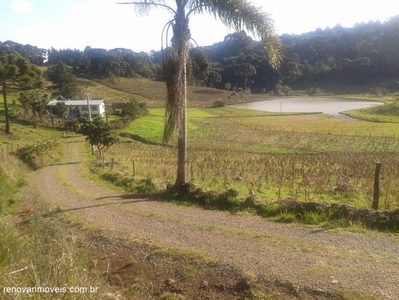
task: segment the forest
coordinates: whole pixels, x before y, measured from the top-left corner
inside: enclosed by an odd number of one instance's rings
[[[237,89],[258,93],[289,94],[291,90],[306,87],[312,87],[324,83],[341,85],[345,84],[356,85],[369,84],[380,87],[380,92],[399,89],[399,14],[384,22],[374,21],[356,24],[353,28],[345,28],[338,24],[332,28],[320,29],[298,35],[283,34],[280,38],[283,44],[284,56],[279,72],[270,67],[260,42],[254,40],[243,32],[230,34],[222,41],[206,47],[199,48],[193,45],[190,51],[189,84],[230,90]],[[108,78],[112,81],[119,77],[134,78],[147,78],[163,81],[162,62],[163,51],[135,52],[131,49],[117,48],[109,50],[87,47],[82,51],[75,49],[43,49],[30,45],[22,45],[12,41],[4,41],[0,46],[7,47],[18,52],[32,63],[41,66],[51,66],[61,62],[72,68],[74,74],[81,77]]]

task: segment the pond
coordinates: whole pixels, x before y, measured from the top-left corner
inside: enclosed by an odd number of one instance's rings
[[[377,105],[382,105],[382,102],[365,101],[334,98],[317,98],[313,97],[309,98],[285,98],[270,100],[265,100],[240,104],[230,106],[237,108],[273,112],[282,112],[286,113],[293,112],[297,113],[300,112],[306,113],[311,112],[319,112],[330,115],[339,116],[341,112],[349,110],[361,109],[364,108]]]

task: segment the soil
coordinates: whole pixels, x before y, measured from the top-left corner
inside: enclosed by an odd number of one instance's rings
[[[366,296],[372,296],[376,299],[396,299],[399,294],[399,237],[392,234],[368,231],[362,234],[343,230],[330,230],[293,224],[275,223],[261,217],[208,210],[196,207],[187,207],[161,201],[131,198],[120,190],[102,186],[81,175],[83,155],[81,151],[82,138],[75,138],[68,141],[68,152],[63,162],[43,168],[27,178],[28,186],[20,193],[27,199],[40,199],[52,210],[43,212],[48,218],[54,218],[60,222],[67,220],[82,224],[84,230],[77,226],[73,227],[81,241],[81,246],[89,251],[95,262],[107,261],[111,269],[107,278],[111,284],[125,288],[141,287],[141,299],[166,299],[167,292],[177,299],[297,299],[362,299]],[[200,256],[205,260],[196,260]]]

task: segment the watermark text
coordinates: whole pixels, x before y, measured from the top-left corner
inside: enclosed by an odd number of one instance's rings
[[[35,286],[22,287],[16,286],[12,286],[14,287],[3,287],[3,293],[12,294],[10,293],[21,294],[28,294],[51,293],[72,293],[76,294],[93,293],[97,293],[98,291],[98,287],[92,286],[84,286],[86,287],[80,286],[74,286],[68,287],[64,286],[60,287]]]

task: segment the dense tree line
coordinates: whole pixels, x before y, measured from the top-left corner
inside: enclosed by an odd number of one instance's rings
[[[281,69],[277,71],[271,68],[260,42],[255,41],[243,32],[226,35],[224,40],[211,46],[191,49],[188,67],[189,78],[188,83],[192,85],[202,85],[224,89],[249,89],[254,93],[267,93],[271,91],[283,92],[282,87],[294,88],[299,85],[310,85],[327,80],[339,83],[361,84],[370,82],[379,83],[388,79],[398,80],[399,76],[399,15],[382,23],[378,21],[358,24],[351,28],[344,28],[338,24],[334,28],[320,29],[298,35],[284,35],[280,36],[284,49],[284,55]],[[136,52],[128,49],[118,48],[109,50],[87,47],[83,51],[68,49],[57,50],[53,48],[46,50],[28,45],[24,46],[8,40],[0,45],[14,50],[34,64],[55,66],[61,62],[70,68],[74,75],[106,77],[113,81],[117,77],[164,79],[162,72],[162,57],[168,51]]]
[[[337,25],[333,28],[324,30],[319,29],[314,32],[298,35],[283,35],[281,38],[285,48],[286,57],[282,74],[282,79],[290,84],[300,81],[305,82],[331,79],[348,83],[363,83],[370,80],[377,81],[384,79],[397,79],[399,75],[399,33],[399,14],[382,24],[380,21],[357,24],[352,28],[347,28]]]
[[[119,48],[109,50],[98,48],[85,47],[84,51],[67,49],[59,50],[52,48],[48,51],[48,59],[47,64],[50,65],[56,64],[62,62],[73,68],[74,72],[77,74],[83,75],[107,77],[111,79],[119,77],[138,78],[156,78],[159,71],[160,67],[152,62],[150,54],[143,52],[137,53],[129,49]]]
[[[47,50],[39,48],[35,46],[28,45],[24,45],[11,41],[6,41],[2,43],[0,40],[0,49],[5,49],[8,51],[14,51],[18,53],[23,57],[29,61],[29,62],[38,66],[43,65],[45,61],[47,53]]]
[[[352,28],[347,28],[337,25],[333,28],[321,29],[311,32],[298,35],[284,35],[280,36],[284,49],[284,58],[279,72],[274,71],[268,64],[267,59],[260,47],[259,43],[244,34],[230,34],[221,42],[205,48],[212,68],[220,74],[221,80],[216,86],[220,88],[227,87],[250,87],[252,92],[261,93],[273,91],[284,86],[294,87],[305,84],[310,85],[327,80],[339,83],[360,84],[369,82],[380,83],[384,80],[390,79],[397,80],[399,76],[399,26],[399,14],[383,23],[379,21],[357,24]]]

